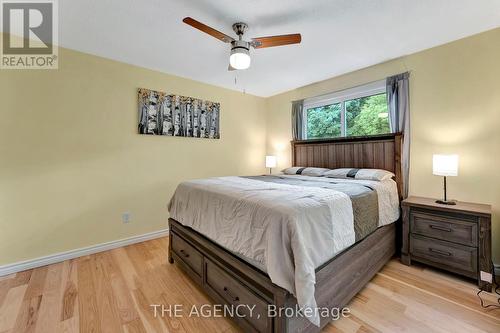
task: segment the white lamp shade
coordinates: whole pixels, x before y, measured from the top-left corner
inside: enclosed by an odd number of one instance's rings
[[[266,168],[272,168],[276,167],[277,163],[276,156],[266,156]]]
[[[251,61],[251,59],[248,53],[248,51],[244,50],[238,50],[238,51],[231,54],[229,59],[231,67],[235,68],[236,69],[241,70],[249,68]]]
[[[440,176],[458,176],[458,155],[452,154],[454,155],[447,155],[433,154],[433,174]]]

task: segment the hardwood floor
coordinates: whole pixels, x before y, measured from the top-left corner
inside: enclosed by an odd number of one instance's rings
[[[210,299],[175,265],[167,264],[167,238],[162,238],[6,276],[0,278],[0,333],[39,332],[197,332],[240,332],[229,319],[216,318],[187,317],[192,305],[210,304]],[[325,332],[500,332],[500,310],[486,310],[481,308],[477,298],[475,285],[471,282],[421,266],[405,266],[392,259],[350,303],[351,316],[331,323],[325,328]],[[184,317],[155,317],[151,304],[182,304]],[[491,303],[496,302],[494,295],[485,293],[484,298]]]

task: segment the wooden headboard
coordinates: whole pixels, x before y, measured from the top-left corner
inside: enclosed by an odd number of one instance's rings
[[[322,139],[295,141],[291,141],[292,155],[292,166],[311,167],[320,167],[333,169],[338,168],[374,168],[387,170],[392,172],[396,175],[395,180],[398,185],[398,190],[401,198],[402,188],[401,153],[402,134],[399,133],[361,137],[352,137],[332,139]]]

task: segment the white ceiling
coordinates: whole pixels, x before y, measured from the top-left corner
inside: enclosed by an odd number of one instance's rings
[[[59,2],[60,45],[65,47],[204,82],[261,96],[268,96],[438,45],[500,26],[500,0],[235,0],[63,0]],[[251,51],[253,63],[247,71],[228,72],[229,45],[184,24],[182,18],[190,16],[233,37],[231,25],[239,20],[250,24],[246,38],[291,33],[302,33],[302,44]]]

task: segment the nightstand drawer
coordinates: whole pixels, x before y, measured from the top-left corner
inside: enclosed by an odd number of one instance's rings
[[[410,215],[410,231],[413,233],[456,243],[473,247],[477,247],[478,242],[477,235],[478,235],[476,222],[459,219],[442,215],[431,214],[419,211],[412,211]]]
[[[470,247],[434,239],[412,234],[410,242],[410,252],[412,256],[423,259],[429,263],[433,263],[439,267],[442,268],[446,267],[447,269],[473,277],[477,275],[477,248]]]

